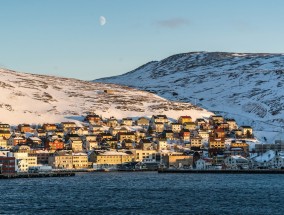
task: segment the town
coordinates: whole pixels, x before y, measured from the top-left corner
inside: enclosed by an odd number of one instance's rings
[[[0,124],[0,174],[27,173],[33,173],[53,171],[85,171],[89,170],[96,171],[106,171],[119,170],[123,171],[155,170],[159,168],[176,169],[216,170],[223,169],[236,170],[259,169],[284,169],[284,143],[280,140],[272,144],[254,144],[253,148],[248,142],[254,142],[253,128],[249,126],[238,126],[234,119],[226,119],[219,115],[213,115],[207,119],[201,118],[193,119],[189,116],[181,116],[177,119],[170,119],[165,115],[154,115],[150,118],[142,117],[136,119],[130,118],[117,119],[113,117],[105,118],[94,113],[87,113],[82,123],[68,122],[63,122],[56,124],[47,123],[40,125],[19,124],[18,126],[12,126],[4,123]]]

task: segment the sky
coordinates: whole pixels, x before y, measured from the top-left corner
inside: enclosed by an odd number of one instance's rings
[[[284,45],[283,41],[284,35],[284,0],[237,0],[233,1],[223,0],[47,0],[43,1],[37,0],[0,0],[0,67],[23,72],[53,75],[88,80],[117,75],[130,71],[150,61],[162,59],[174,54],[196,51],[209,51],[279,53],[284,53]],[[106,24],[102,26],[99,21],[100,16],[105,16]]]

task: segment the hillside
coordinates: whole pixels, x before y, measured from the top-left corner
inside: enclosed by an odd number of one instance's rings
[[[174,101],[190,102],[214,112],[223,114],[227,117],[233,117],[241,124],[251,125],[258,130],[269,131],[280,131],[284,124],[284,92],[283,88],[284,84],[284,54],[252,54],[211,52],[193,52],[189,53],[175,55],[160,61],[153,61],[123,75],[95,80],[97,82],[111,83],[120,84],[156,93],[158,95]]]
[[[127,117],[150,116],[153,114],[165,113],[172,118],[187,114],[196,117],[208,116],[212,113],[187,103],[171,102],[167,100],[148,92],[145,92],[127,87],[112,84],[94,83],[73,79],[15,72],[5,69],[0,69],[0,122],[15,124],[24,123],[42,123],[46,122],[51,123],[72,120],[81,120],[83,115],[90,111],[92,111],[105,117],[113,116],[118,118]]]

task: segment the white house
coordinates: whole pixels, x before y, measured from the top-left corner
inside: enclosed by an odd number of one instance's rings
[[[239,155],[233,155],[235,156],[230,156],[224,159],[224,163],[227,169],[248,169],[249,167],[249,160]]]

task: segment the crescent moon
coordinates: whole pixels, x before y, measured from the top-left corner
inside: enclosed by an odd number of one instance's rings
[[[99,22],[101,26],[105,25],[106,23],[106,18],[104,16],[100,16],[99,18]]]

